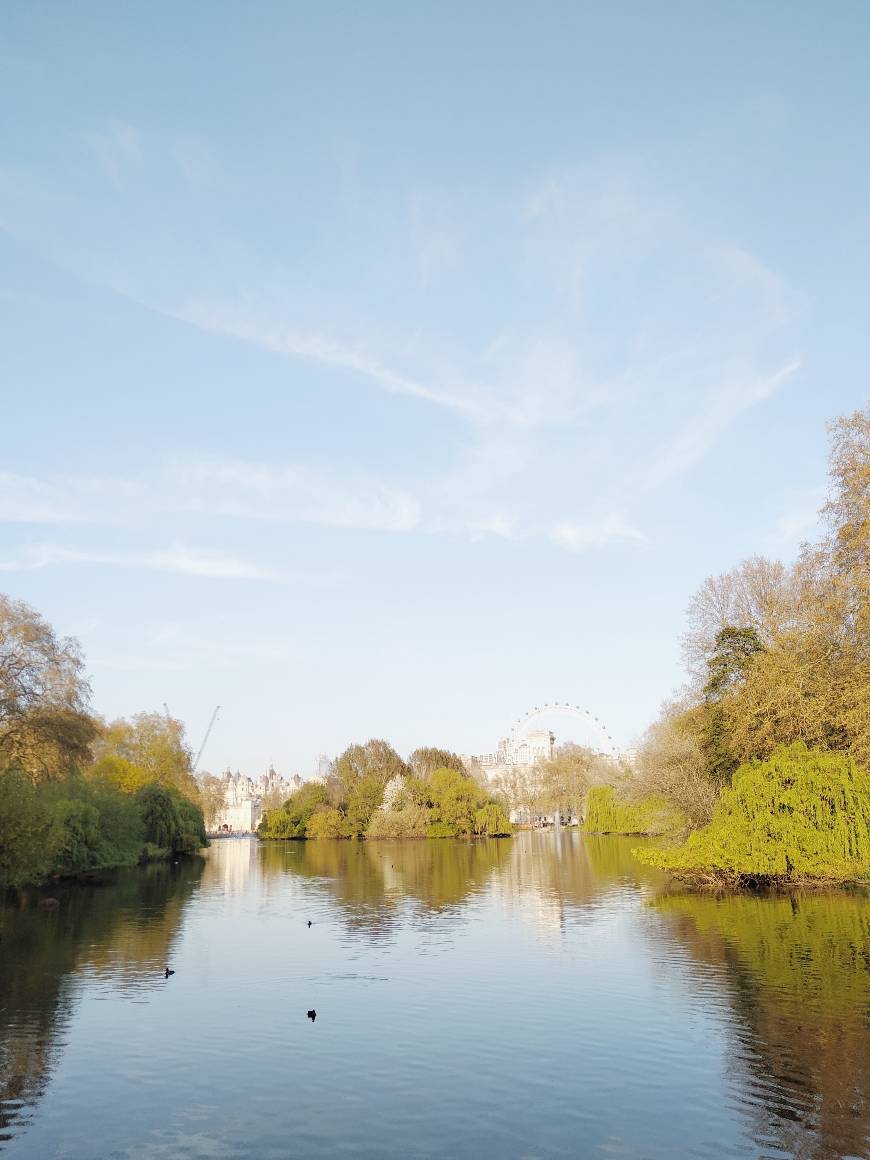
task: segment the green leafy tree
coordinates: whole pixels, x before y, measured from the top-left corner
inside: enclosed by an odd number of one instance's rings
[[[144,837],[150,853],[163,852],[190,854],[207,845],[204,820],[201,809],[172,789],[154,782],[135,794],[144,830]]]
[[[21,770],[9,769],[0,772],[0,894],[9,889],[18,888],[43,879],[51,869],[51,849],[49,839],[52,827],[52,818],[30,777]]]
[[[351,833],[356,836],[363,836],[375,811],[382,806],[384,798],[384,786],[379,776],[370,774],[357,779],[350,788],[347,801],[346,816],[347,824]]]
[[[492,837],[500,837],[509,836],[512,832],[512,826],[503,808],[497,802],[491,801],[485,804],[476,811],[475,818],[475,834]]]
[[[416,776],[424,780],[428,778],[437,770],[446,768],[464,772],[464,767],[461,757],[453,752],[435,747],[419,747],[409,755],[408,763]]]
[[[620,794],[614,786],[598,786],[590,789],[587,797],[584,830],[590,833],[613,834],[655,834],[673,832],[685,828],[685,818],[661,797],[655,796],[634,801],[625,794]]]
[[[384,787],[396,776],[408,776],[409,768],[392,746],[384,740],[373,739],[363,744],[352,744],[334,762],[331,771],[331,778],[339,783],[343,791],[348,795],[355,784],[365,778],[374,778]]]
[[[707,703],[719,701],[730,692],[736,689],[745,678],[752,660],[764,648],[756,630],[751,627],[737,627],[728,625],[721,629],[716,635],[713,651],[707,662],[708,677],[703,690]]]
[[[305,836],[310,839],[346,839],[356,836],[356,832],[351,823],[334,806],[320,806],[311,816],[306,825]]]
[[[130,761],[115,754],[107,754],[95,762],[86,773],[89,779],[112,785],[124,794],[134,794],[153,781],[146,770]]]
[[[288,799],[281,809],[266,811],[258,827],[258,835],[264,839],[286,840],[291,839],[305,839],[308,823],[317,809],[330,804],[326,786],[320,782],[303,783],[301,788]]]
[[[680,848],[634,851],[641,860],[691,879],[736,885],[752,883],[816,879],[840,881],[870,876],[870,774],[847,755],[811,749],[801,742],[776,749],[767,761],[744,764],[735,774],[732,786],[723,790],[709,825],[692,833]]]
[[[484,799],[482,792],[475,782],[458,771],[451,769],[441,769],[434,772],[430,779],[434,813],[433,824],[439,823],[450,828],[455,835],[462,836],[474,834],[475,816]]]
[[[97,761],[108,756],[119,757],[144,771],[148,781],[173,789],[195,802],[199,802],[199,787],[191,771],[191,751],[186,741],[184,724],[179,720],[157,712],[138,713],[130,720],[120,719],[105,725],[94,747]]]

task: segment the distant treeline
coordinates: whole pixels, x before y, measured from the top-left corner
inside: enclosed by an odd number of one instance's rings
[[[266,811],[257,833],[264,839],[497,837],[511,834],[511,826],[504,806],[491,795],[487,788],[468,774],[457,754],[437,748],[419,748],[410,755],[406,763],[387,741],[374,740],[351,746],[333,762],[324,781],[306,783],[279,808]]]
[[[199,785],[191,772],[191,756],[181,723],[165,714],[143,713],[128,721],[103,722],[90,711],[90,689],[84,677],[81,652],[75,640],[58,638],[46,621],[30,607],[0,594],[0,891],[42,882],[54,876],[75,876],[196,851],[207,844]]]

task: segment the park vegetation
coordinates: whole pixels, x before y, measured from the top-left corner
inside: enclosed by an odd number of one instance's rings
[[[385,741],[373,739],[364,744],[352,744],[332,764],[324,781],[306,783],[279,808],[266,811],[257,833],[264,839],[383,838],[443,838],[500,837],[512,833],[505,807],[485,787],[466,771],[460,758],[449,751],[427,747],[415,750],[406,761]]]
[[[634,776],[618,788],[620,800],[629,805],[654,796],[668,802],[685,817],[686,840],[670,849],[643,852],[640,856],[691,881],[719,885],[771,885],[870,879],[870,571],[870,407],[831,423],[830,495],[821,512],[825,532],[818,543],[804,544],[793,566],[759,557],[750,558],[728,573],[707,579],[690,603],[683,649],[690,680],[645,736]]]
[[[80,648],[75,640],[59,638],[49,624],[30,606],[0,595],[0,892],[43,882],[53,877],[80,876],[147,861],[191,854],[207,844],[198,784],[191,771],[191,762],[182,724],[167,714],[142,713],[132,719],[107,723],[91,712],[91,696]]]

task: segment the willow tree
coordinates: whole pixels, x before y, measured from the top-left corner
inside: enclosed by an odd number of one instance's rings
[[[732,786],[722,791],[709,825],[693,832],[680,848],[634,851],[640,860],[694,880],[737,885],[815,880],[843,881],[870,876],[870,774],[846,754],[826,752],[798,743],[776,749],[767,761],[744,764],[735,774]]]

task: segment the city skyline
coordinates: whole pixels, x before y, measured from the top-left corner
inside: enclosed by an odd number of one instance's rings
[[[97,711],[110,719],[170,705],[196,752],[216,703],[222,710],[202,760],[206,769],[311,771],[319,754],[381,736],[404,754],[422,744],[482,753],[540,698],[565,698],[607,721],[618,748],[630,748],[683,677],[678,641],[688,600],[703,580],[758,552],[789,560],[816,531],[826,486],[826,422],[868,398],[863,315],[870,261],[870,167],[862,141],[870,100],[864,48],[867,8],[846,2],[837,21],[812,6],[580,5],[564,3],[430,8],[260,5],[256,22],[232,7],[160,4],[143,11],[107,6],[13,6],[4,16],[0,241],[5,442],[0,472],[0,589],[35,606],[58,630],[82,640]]]

